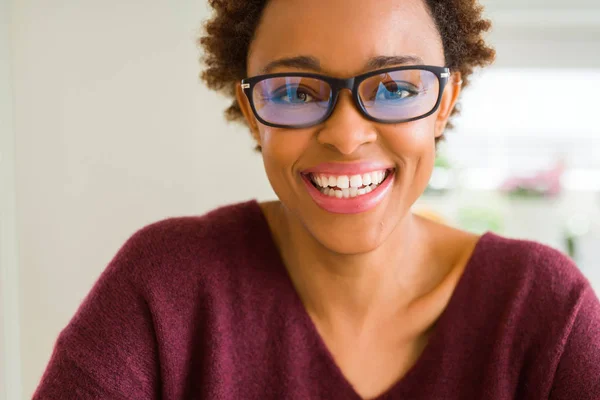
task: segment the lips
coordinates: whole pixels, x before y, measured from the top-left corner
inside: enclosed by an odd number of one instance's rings
[[[311,169],[303,171],[301,175],[309,194],[320,207],[332,213],[347,214],[364,212],[376,207],[390,190],[394,179],[394,169],[378,163],[363,163],[350,164],[334,163],[321,164]]]

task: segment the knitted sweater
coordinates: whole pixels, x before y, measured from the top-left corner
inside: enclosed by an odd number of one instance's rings
[[[34,399],[86,400],[91,399],[250,399],[323,399],[358,400],[358,394],[344,377],[318,333],[291,282],[258,203],[253,201],[220,208],[202,216],[173,218],[142,228],[126,242],[99,278],[68,325],[61,331]],[[600,400],[600,304],[589,283],[569,259],[557,251],[535,242],[509,239],[488,232],[481,237],[420,358],[408,372],[378,399],[442,400],[463,399],[541,399]]]

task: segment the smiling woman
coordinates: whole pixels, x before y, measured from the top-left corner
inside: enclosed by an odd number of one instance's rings
[[[205,215],[160,221],[139,231],[119,251],[62,334],[34,398],[247,399],[595,399],[600,398],[600,304],[587,281],[565,255],[540,244],[501,237],[491,233],[478,236],[416,216],[409,209],[424,191],[433,170],[437,142],[442,138],[474,68],[489,64],[495,55],[481,37],[491,24],[481,17],[481,7],[473,0],[275,0],[267,1],[213,0],[214,16],[200,41],[205,50],[205,82],[233,98],[226,116],[245,123],[255,140],[278,201],[229,205]]]

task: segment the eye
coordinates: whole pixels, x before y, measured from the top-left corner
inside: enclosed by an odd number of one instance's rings
[[[294,86],[284,86],[274,91],[274,93],[270,96],[270,100],[275,102],[293,104],[304,104],[312,102],[316,100],[314,96],[310,93],[308,89],[302,87]]]
[[[402,100],[419,95],[419,91],[411,85],[404,84],[403,82],[393,82],[380,83],[375,96],[375,100]]]

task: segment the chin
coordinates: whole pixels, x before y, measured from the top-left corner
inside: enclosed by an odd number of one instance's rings
[[[382,208],[364,213],[351,215],[340,215],[330,214],[328,218],[308,217],[302,222],[311,235],[320,245],[333,253],[347,255],[354,255],[368,253],[380,247],[388,238],[403,218],[400,208],[395,208],[391,214],[381,203]]]
[[[362,212],[346,213],[338,213],[330,211],[319,202],[321,193],[308,193],[316,191],[313,184],[304,178],[296,185],[283,186],[272,185],[281,202],[288,211],[296,228],[302,229],[312,242],[323,249],[335,254],[346,255],[353,255],[364,254],[374,251],[387,241],[397,226],[401,225],[410,211],[412,190],[406,190],[406,185],[399,185],[404,180],[392,174],[388,174],[388,179],[382,178],[383,182],[375,191],[370,193],[372,199],[370,208]],[[348,200],[339,199],[340,203]]]

